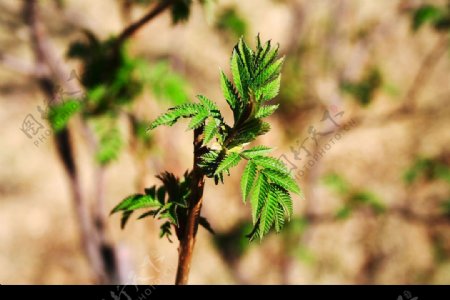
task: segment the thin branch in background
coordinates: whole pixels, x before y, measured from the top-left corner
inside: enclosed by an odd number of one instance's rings
[[[119,268],[124,264],[119,262],[119,254],[112,243],[108,241],[105,222],[104,199],[104,167],[100,166],[96,167],[96,188],[95,195],[96,203],[91,214],[85,197],[82,193],[79,176],[76,166],[71,141],[71,134],[70,125],[60,133],[56,134],[56,143],[61,158],[70,179],[75,208],[80,227],[82,241],[88,260],[93,269],[98,282],[105,283],[115,283],[125,279]],[[38,5],[35,0],[25,0],[24,14],[30,29],[30,34],[32,45],[36,58],[37,69],[46,68],[50,71],[44,76],[38,77],[42,87],[48,98],[57,100],[53,103],[52,99],[50,105],[57,104],[61,99],[55,96],[57,83],[69,91],[81,91],[83,87],[76,81],[68,81],[69,72],[59,59],[57,52],[46,34],[44,26],[39,17]],[[151,20],[173,4],[175,0],[162,1],[139,20],[124,29],[119,35],[117,42],[118,47],[127,39]],[[99,146],[88,125],[82,122],[82,129],[88,140],[90,150],[93,154]]]
[[[121,0],[121,15],[122,19],[125,24],[129,24],[131,22],[131,18],[132,4],[133,4],[132,0]]]
[[[80,228],[81,241],[90,265],[98,282],[107,283],[119,282],[120,272],[116,268],[117,264],[115,256],[115,251],[113,245],[106,245],[102,242],[105,240],[103,228],[94,227],[86,199],[82,192],[82,188],[74,157],[74,149],[71,138],[72,132],[70,125],[55,135],[55,140],[59,155],[61,159],[69,178],[75,210]],[[41,88],[49,100],[49,105],[57,104],[60,100],[57,94],[55,81],[69,90],[80,90],[81,88],[76,81],[68,81],[69,76],[69,72],[59,60],[58,56],[54,47],[47,36],[39,15],[38,5],[35,0],[25,0],[24,5],[24,16],[30,29],[30,34],[33,51],[35,55],[37,68],[42,68],[46,67],[51,71],[45,76],[38,77]]]
[[[449,45],[449,39],[447,35],[442,35],[438,40],[435,45],[431,50],[425,57],[421,64],[417,73],[412,83],[403,100],[403,105],[399,111],[404,113],[414,111],[417,105],[416,100],[419,93],[423,88],[426,84],[429,79],[432,72],[442,56],[446,53]]]
[[[48,75],[48,70],[45,66],[28,63],[22,60],[4,53],[0,52],[0,64],[6,68],[18,73],[28,76],[37,77],[43,77]]]
[[[46,34],[44,26],[40,19],[38,8],[38,6],[35,0],[25,0],[25,17],[30,29],[30,36],[38,67],[45,64],[50,70],[52,78],[70,91],[80,90],[81,88],[76,80],[69,81],[67,80],[69,71],[64,64],[62,64],[57,54],[56,50],[50,41]]]
[[[166,0],[160,2],[151,10],[141,18],[124,29],[118,36],[117,40],[117,44],[120,45],[127,39],[129,38],[147,23],[151,20],[170,7],[176,0]]]

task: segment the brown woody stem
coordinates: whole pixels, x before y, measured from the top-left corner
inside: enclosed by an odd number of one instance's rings
[[[184,227],[183,234],[180,239],[179,252],[179,258],[175,284],[180,285],[184,285],[188,283],[188,279],[192,258],[195,241],[201,209],[202,206],[205,177],[203,173],[197,165],[204,151],[203,142],[203,128],[201,127],[194,130],[194,159],[191,186],[191,197],[189,203],[188,215]]]

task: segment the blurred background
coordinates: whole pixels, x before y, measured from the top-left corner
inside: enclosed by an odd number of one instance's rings
[[[122,198],[159,182],[154,176],[167,169],[179,176],[192,167],[192,136],[184,123],[146,133],[147,124],[170,106],[194,100],[199,93],[216,101],[227,119],[233,118],[220,91],[219,69],[229,74],[230,51],[241,35],[254,47],[256,34],[280,44],[280,53],[286,57],[278,100],[281,108],[269,119],[273,129],[254,143],[276,147],[275,153],[292,171],[304,194],[294,197],[294,217],[281,234],[271,233],[264,241],[249,243],[245,236],[251,229],[250,207],[242,203],[240,191],[241,165],[220,186],[207,179],[202,215],[208,219],[216,235],[199,228],[190,277],[191,284],[450,284],[450,71],[449,48],[450,2],[443,0],[315,0],[180,1],[169,4],[155,0],[1,0],[0,5],[0,131],[0,284],[39,284],[146,283],[173,284],[177,265],[177,242],[159,238],[159,222],[152,219],[132,220],[121,230],[119,216],[108,213]],[[114,41],[128,26],[155,8],[160,10],[115,53]],[[90,99],[82,106],[80,99]]]

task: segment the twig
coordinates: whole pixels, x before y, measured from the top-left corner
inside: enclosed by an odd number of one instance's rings
[[[123,43],[124,41],[130,37],[137,31],[141,28],[148,22],[171,6],[176,0],[166,0],[158,3],[156,6],[140,19],[126,27],[119,35],[117,39],[117,44],[119,45]]]
[[[98,229],[98,226],[93,227],[93,220],[89,213],[88,205],[85,197],[82,192],[81,182],[77,171],[71,137],[71,129],[70,125],[55,135],[55,140],[59,155],[69,178],[76,216],[80,227],[81,242],[90,265],[99,283],[112,283],[116,282],[120,272],[116,269],[110,269],[118,264],[111,263],[115,256],[114,248],[101,242],[106,239],[104,236],[104,231]],[[24,16],[29,27],[33,51],[35,55],[37,68],[48,68],[49,73],[44,76],[38,77],[41,88],[48,97],[50,106],[57,103],[61,100],[57,95],[55,81],[59,83],[65,88],[72,91],[81,89],[77,81],[68,81],[69,76],[69,72],[59,60],[54,48],[46,34],[44,26],[41,21],[39,15],[37,0],[25,0],[24,5]]]
[[[416,107],[416,99],[421,89],[425,86],[427,82],[430,78],[430,75],[436,65],[442,56],[446,53],[448,48],[449,40],[447,35],[442,35],[444,36],[440,37],[435,45],[431,50],[425,57],[414,79],[412,84],[406,94],[403,100],[403,105],[400,110],[402,113],[409,112],[413,111]]]
[[[38,67],[42,67],[43,64],[50,69],[50,72],[53,78],[52,79],[57,81],[71,91],[82,89],[75,80],[67,81],[69,72],[60,61],[53,46],[47,37],[44,26],[41,21],[40,18],[37,4],[35,0],[25,0],[25,14],[26,20],[30,28],[31,39]]]
[[[131,14],[132,4],[133,4],[132,0],[122,0],[121,3],[121,14],[123,21],[125,24],[129,24],[131,21]]]
[[[0,52],[0,64],[9,69],[16,72],[20,73],[24,75],[36,77],[43,77],[49,74],[48,69],[44,66],[40,65],[37,66],[34,64],[27,63],[15,57]]]

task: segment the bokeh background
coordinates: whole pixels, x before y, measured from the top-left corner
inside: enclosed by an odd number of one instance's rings
[[[229,74],[229,59],[232,48],[241,35],[253,46],[257,34],[280,45],[280,52],[286,56],[279,97],[280,109],[270,119],[272,130],[255,142],[276,147],[274,155],[281,158],[292,171],[303,192],[302,197],[294,196],[294,217],[282,233],[269,235],[265,240],[249,243],[245,237],[251,227],[250,208],[242,203],[239,184],[242,166],[237,167],[221,186],[207,180],[203,213],[217,234],[199,229],[189,283],[198,284],[446,284],[450,283],[450,118],[449,2],[436,0],[314,0],[257,0],[237,1],[219,0],[215,1],[192,1],[189,17],[174,24],[169,10],[164,11],[139,30],[127,43],[127,56],[138,59],[144,84],[142,88],[117,116],[116,125],[121,137],[100,136],[114,145],[106,147],[107,164],[92,151],[86,127],[96,127],[76,114],[70,121],[72,146],[77,170],[78,186],[83,195],[83,208],[91,223],[92,245],[106,257],[113,257],[122,282],[173,284],[177,263],[177,242],[159,238],[159,222],[152,219],[133,220],[121,231],[119,215],[108,216],[110,210],[124,197],[158,182],[154,176],[165,170],[181,175],[192,166],[192,137],[184,123],[145,134],[138,125],[146,124],[174,104],[191,101],[200,93],[216,101],[227,118],[232,116],[220,92],[219,69]],[[50,99],[42,78],[59,68],[72,75],[65,81],[75,83],[85,70],[82,60],[67,57],[70,45],[83,42],[91,34],[101,41],[117,34],[156,5],[155,1],[82,0],[0,1],[0,284],[86,284],[108,282],[100,267],[95,266],[95,255],[86,255],[86,238],[81,234],[79,212],[73,185],[57,151],[54,135],[44,113]],[[39,19],[38,34],[57,63],[52,70],[38,58],[26,7],[36,1]],[[42,126],[38,134],[29,136],[21,129],[29,114]],[[69,91],[51,75],[57,97],[77,97],[78,89]],[[118,155],[109,160],[110,151]]]

